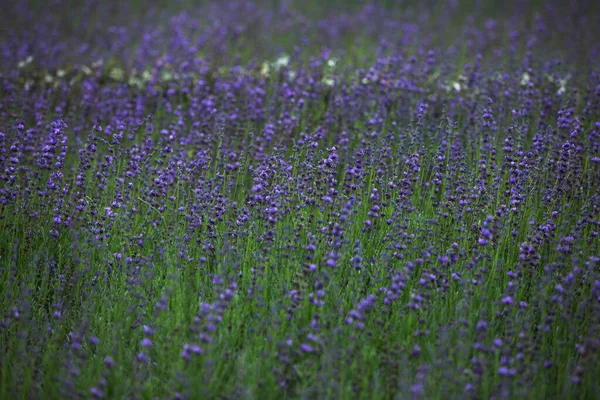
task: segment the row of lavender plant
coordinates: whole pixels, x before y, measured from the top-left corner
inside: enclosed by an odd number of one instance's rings
[[[459,12],[451,2],[439,12],[393,13],[372,5],[318,21],[286,6],[269,14],[253,3],[223,3],[183,13],[158,12],[153,8],[129,22],[107,5],[92,18],[86,5],[79,18],[95,22],[63,33],[57,14],[34,14],[26,3],[14,7],[15,21],[41,22],[29,31],[14,30],[2,41],[0,119],[0,398],[572,398],[594,398],[598,392],[600,337],[600,74],[591,16],[576,17],[576,4],[560,28],[559,40],[551,24],[557,11],[550,7],[528,22],[517,7],[504,19],[458,25],[439,16]],[[452,37],[431,30],[426,16],[441,22]],[[238,47],[240,41],[265,59],[249,55]],[[352,26],[364,24],[365,29],[353,37]]]

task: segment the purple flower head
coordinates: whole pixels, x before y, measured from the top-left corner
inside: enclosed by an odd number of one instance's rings
[[[305,343],[302,343],[300,346],[300,348],[303,352],[308,353],[313,353],[314,351],[313,347]]]
[[[152,336],[154,333],[155,332],[154,329],[147,325],[145,325],[144,324],[143,329],[144,334],[148,336]]]
[[[512,368],[509,368],[505,366],[501,366],[498,370],[498,374],[502,376],[512,376],[516,375],[516,369]]]
[[[481,332],[485,332],[487,329],[488,324],[485,321],[481,320],[477,322],[477,330]]]
[[[115,365],[115,363],[112,357],[108,356],[106,356],[104,360],[104,365],[109,369],[114,367]]]
[[[92,387],[90,390],[90,394],[93,398],[100,399],[104,398],[104,392],[100,389],[96,387]]]
[[[512,305],[514,302],[512,297],[511,296],[507,296],[502,299],[502,304],[507,305]]]

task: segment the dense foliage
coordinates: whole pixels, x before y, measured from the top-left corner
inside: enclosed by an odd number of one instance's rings
[[[0,17],[0,307],[0,399],[91,398],[193,399],[198,398],[598,398],[600,387],[600,75],[599,16],[584,2],[502,2],[502,9],[477,1],[356,5],[334,1],[326,8],[297,1],[273,4],[221,1],[208,4],[61,1],[44,4],[16,0]]]

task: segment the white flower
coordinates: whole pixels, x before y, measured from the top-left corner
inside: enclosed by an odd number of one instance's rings
[[[121,68],[115,67],[110,72],[110,77],[115,80],[122,80],[124,77],[124,72]]]
[[[571,76],[569,75],[566,76],[566,77],[559,80],[559,83],[560,87],[557,93],[558,95],[562,95],[566,90],[566,85]]]
[[[26,59],[19,62],[17,67],[20,69],[23,68],[28,65],[33,61],[33,57],[32,56],[28,56]]]
[[[269,76],[270,72],[270,67],[269,63],[265,61],[262,65],[261,68],[261,75],[265,76]]]
[[[81,67],[81,71],[86,75],[91,75],[92,71],[91,70],[88,66],[84,65],[82,66]]]
[[[321,82],[328,86],[334,86],[335,82],[332,78],[323,78]]]
[[[275,70],[279,70],[279,69],[288,65],[290,60],[290,58],[288,55],[284,54],[283,54],[274,62],[273,66]]]

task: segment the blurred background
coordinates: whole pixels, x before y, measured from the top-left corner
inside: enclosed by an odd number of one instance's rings
[[[514,45],[517,51],[523,51],[531,41],[544,44],[547,51],[565,53],[574,60],[585,64],[591,55],[598,52],[598,27],[600,23],[597,2],[589,0],[553,1],[530,0],[488,1],[484,0],[416,1],[391,1],[365,2],[350,0],[332,0],[325,2],[297,0],[277,1],[216,1],[165,0],[143,1],[28,0],[24,1],[4,1],[0,15],[0,72],[5,75],[12,75],[21,62],[33,69],[67,69],[77,65],[88,65],[100,60],[116,62],[126,71],[144,66],[162,57],[172,64],[189,64],[196,56],[220,66],[235,65],[272,59],[283,53],[308,58],[323,51],[331,51],[343,60],[358,62],[375,58],[383,52],[397,52],[398,47],[408,54],[435,48],[464,52],[467,57],[492,51],[496,47]]]

